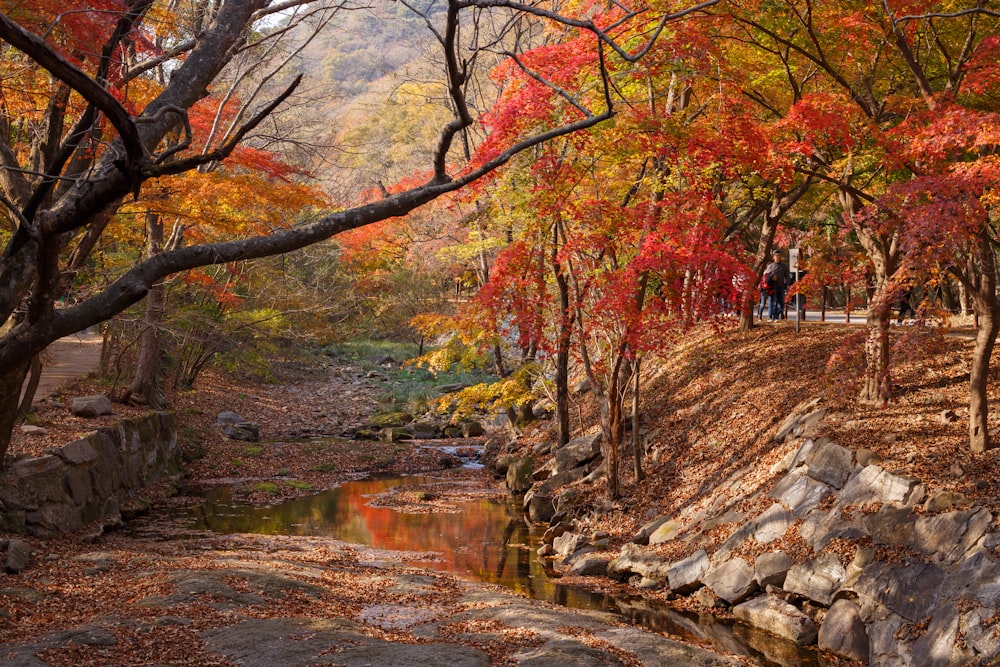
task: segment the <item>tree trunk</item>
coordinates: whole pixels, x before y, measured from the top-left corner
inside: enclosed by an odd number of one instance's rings
[[[642,461],[644,453],[640,431],[639,397],[640,395],[640,370],[641,358],[637,357],[632,365],[633,370],[632,413],[632,429],[633,463],[635,477],[637,483],[642,481],[645,477],[642,465]]]
[[[31,359],[29,367],[28,383],[23,389],[18,408],[18,418],[23,417],[30,413],[32,404],[39,384],[43,365],[39,355],[35,355]]]
[[[556,410],[557,442],[560,447],[568,443],[570,438],[569,381],[569,365],[571,336],[573,324],[573,311],[571,307],[569,282],[558,258],[559,238],[559,226],[557,222],[553,227],[553,244],[551,256],[552,267],[559,294],[559,307],[560,317],[557,343],[555,376],[556,390]]]
[[[761,233],[756,252],[752,269],[754,278],[753,284],[749,286],[744,292],[738,328],[739,332],[748,332],[753,328],[754,316],[758,308],[758,301],[760,294],[758,286],[766,266],[778,225],[778,218],[765,214],[761,229]]]
[[[138,395],[143,402],[156,409],[163,408],[162,389],[158,380],[161,364],[161,340],[160,336],[165,312],[165,298],[163,281],[157,281],[150,288],[146,296],[144,323],[144,327],[141,337],[136,371],[129,388],[129,395]],[[162,220],[158,214],[150,213],[146,215],[148,256],[153,256],[161,251],[164,237]]]
[[[869,311],[867,323],[868,329],[865,347],[865,375],[859,400],[866,403],[877,404],[885,404],[890,399],[892,394],[889,373],[889,308],[875,308]]]
[[[28,360],[18,364],[14,364],[12,368],[0,377],[0,404],[9,408],[0,410],[0,468],[5,465],[6,453],[10,443],[12,432],[18,416],[17,408],[23,383],[29,366]]]
[[[977,240],[977,252],[980,268],[975,291],[970,290],[979,318],[979,322],[970,370],[969,439],[969,447],[974,452],[983,452],[991,448],[988,426],[988,408],[987,387],[990,361],[1000,326],[1000,307],[996,295],[997,279],[995,255],[986,231],[983,231]]]
[[[602,400],[600,408],[602,439],[607,480],[607,489],[609,498],[616,499],[620,497],[619,476],[620,446],[623,439],[624,425],[622,418],[622,406],[616,380],[614,380]]]

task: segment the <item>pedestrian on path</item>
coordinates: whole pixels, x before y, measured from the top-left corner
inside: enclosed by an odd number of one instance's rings
[[[790,282],[790,274],[787,265],[782,262],[783,256],[780,250],[775,249],[772,254],[773,261],[765,268],[763,281],[767,288],[770,297],[769,320],[774,321],[785,318],[785,311],[784,306],[786,291]]]

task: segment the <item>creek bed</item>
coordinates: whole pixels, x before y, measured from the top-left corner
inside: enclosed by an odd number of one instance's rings
[[[517,505],[508,499],[482,495],[482,490],[468,482],[468,494],[462,494],[462,481],[423,476],[355,480],[320,493],[265,507],[248,505],[233,498],[230,487],[222,486],[185,490],[195,501],[180,511],[183,529],[206,530],[221,534],[249,533],[330,537],[350,543],[406,553],[405,560],[421,567],[447,572],[459,577],[502,585],[526,596],[574,608],[613,612],[644,628],[689,641],[708,642],[720,651],[745,656],[758,665],[813,666],[824,664],[818,654],[744,625],[721,621],[708,614],[695,614],[678,610],[665,603],[636,596],[619,597],[562,584],[535,554],[543,531],[529,526]],[[461,501],[438,501],[457,494]]]

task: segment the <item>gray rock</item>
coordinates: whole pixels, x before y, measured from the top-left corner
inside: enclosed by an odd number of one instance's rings
[[[861,618],[859,605],[853,601],[845,599],[840,599],[835,602],[826,614],[818,633],[818,647],[839,656],[864,663],[868,663],[870,651],[869,640],[865,626]]]
[[[808,475],[814,479],[821,481],[837,489],[842,488],[854,469],[853,458],[851,451],[830,441],[822,441],[815,446],[806,459],[806,463],[808,467]]]
[[[787,573],[783,588],[788,592],[797,594],[826,606],[830,606],[834,594],[845,579],[846,571],[836,553],[824,553],[815,559],[802,564],[793,566]]]
[[[434,439],[440,437],[441,432],[437,425],[428,421],[418,421],[408,424],[406,428],[408,432],[412,433],[414,439]]]
[[[965,616],[959,629],[966,642],[979,656],[995,656],[1000,655],[1000,635],[996,631],[996,624],[991,622],[997,613],[997,609],[980,607],[971,611]]]
[[[29,545],[20,539],[12,538],[7,543],[5,562],[5,571],[14,574],[18,574],[26,569],[31,559],[32,551]]]
[[[671,591],[680,594],[687,594],[696,590],[704,584],[703,579],[710,566],[710,561],[704,549],[699,549],[688,557],[671,565],[667,571],[667,580]]]
[[[531,488],[533,482],[532,475],[532,468],[533,464],[530,458],[517,459],[509,463],[506,473],[506,484],[508,489],[513,493],[522,493]]]
[[[631,541],[636,544],[645,545],[649,544],[650,535],[658,529],[662,525],[672,520],[672,517],[668,516],[662,516],[642,526],[633,537]]]
[[[985,533],[993,519],[992,514],[984,508],[956,511],[921,517],[915,523],[915,546],[917,550],[934,557],[937,562],[953,563],[960,559]]]
[[[579,549],[590,543],[587,537],[577,533],[567,532],[555,538],[553,542],[553,548],[555,553],[563,557],[571,555]]]
[[[44,427],[30,424],[23,424],[20,428],[21,432],[29,436],[43,436],[48,434],[48,430]]]
[[[928,498],[923,505],[925,512],[934,513],[950,510],[966,502],[966,498],[962,493],[951,491],[941,491]]]
[[[610,559],[601,557],[590,556],[586,556],[574,562],[568,571],[568,575],[583,576],[606,576],[607,574]]]
[[[243,417],[236,413],[231,411],[223,411],[217,417],[216,424],[220,425],[229,424],[238,424],[246,421]]]
[[[600,455],[601,434],[599,433],[579,437],[571,440],[564,446],[555,451],[555,467],[554,474],[584,465]]]
[[[243,422],[236,424],[226,424],[223,428],[223,433],[229,437],[236,440],[251,442],[256,442],[260,440],[260,432],[259,425],[253,422]]]
[[[799,645],[810,645],[817,640],[817,629],[813,620],[792,605],[773,595],[765,594],[733,607],[732,612],[737,619],[775,635],[789,640]]]
[[[512,656],[513,663],[519,667],[552,667],[552,665],[573,665],[581,667],[610,667],[624,665],[614,654],[591,647],[581,641],[569,639],[557,639],[548,641],[540,646],[525,649]]]
[[[947,573],[940,586],[940,591],[935,591],[942,599],[955,600],[962,598],[975,601],[985,607],[1000,608],[1000,564],[986,550],[978,549],[964,559],[958,566]]]
[[[678,522],[670,520],[662,523],[649,535],[648,542],[651,545],[658,545],[669,541],[677,537],[681,527]]]
[[[793,515],[780,503],[775,503],[762,513],[756,521],[753,533],[754,539],[761,544],[766,544],[783,536],[791,526],[794,521]]]
[[[915,536],[914,515],[911,509],[888,506],[884,506],[877,512],[864,516],[862,522],[866,530],[876,543],[912,548]]]
[[[788,572],[793,564],[792,560],[784,551],[775,551],[758,556],[754,564],[754,575],[758,585],[762,590],[769,586],[782,587]]]
[[[528,492],[525,497],[525,503],[529,521],[532,523],[548,523],[556,513],[556,510],[553,496],[550,494],[534,491],[534,489]]]
[[[808,476],[804,469],[795,469],[789,473],[778,482],[768,496],[782,503],[790,509],[795,516],[802,516],[818,506],[823,499],[833,491],[828,484]]]
[[[737,557],[709,570],[703,578],[703,583],[729,604],[739,604],[757,590],[757,583],[754,576],[754,571],[744,559]]]
[[[667,580],[670,563],[647,547],[630,543],[624,544],[618,557],[612,560],[608,567],[608,576],[621,581],[627,580],[631,574],[635,574],[659,581]]]
[[[97,459],[98,455],[96,450],[88,439],[80,439],[75,441],[71,442],[56,450],[56,454],[66,462],[75,465],[88,463]]]
[[[855,586],[862,609],[862,617],[867,620],[879,613],[877,605],[882,605],[901,617],[911,622],[920,622],[930,616],[944,578],[944,572],[933,564],[916,561],[899,566],[876,561],[866,567]],[[873,648],[875,643],[874,636],[870,635],[873,640]]]
[[[917,480],[893,474],[876,465],[869,465],[848,479],[841,491],[838,498],[838,505],[843,506],[859,503],[873,502],[888,503],[896,503],[913,505],[923,501],[922,490],[917,488],[919,486]]]
[[[99,416],[112,414],[112,405],[110,399],[104,395],[94,395],[90,396],[73,398],[71,404],[71,412],[76,416],[88,418],[95,418]]]
[[[958,632],[960,615],[953,601],[946,604],[938,604],[925,632],[915,641],[911,650],[912,655],[920,657],[921,667],[944,667],[959,663],[953,659],[955,649],[955,642]]]

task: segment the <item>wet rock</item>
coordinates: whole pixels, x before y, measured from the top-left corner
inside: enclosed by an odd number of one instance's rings
[[[783,551],[775,551],[758,556],[754,565],[754,575],[758,585],[762,589],[771,586],[782,587],[788,572],[793,564],[792,559]]]
[[[738,557],[730,560],[717,567],[711,568],[704,576],[703,583],[729,604],[736,604],[744,600],[757,590],[757,585],[754,575],[754,571],[744,559]]]
[[[667,571],[667,579],[670,590],[681,595],[690,593],[704,585],[703,578],[710,566],[710,561],[704,549],[699,549],[688,557],[671,565]]]
[[[828,611],[818,632],[818,647],[842,657],[866,663],[868,662],[870,650],[869,641],[865,625],[861,618],[860,607],[856,602],[846,599],[836,600]]]
[[[786,591],[802,596],[826,606],[831,604],[833,596],[845,578],[846,572],[836,553],[825,553],[815,559],[802,564],[793,566],[788,572],[783,587]]]
[[[112,405],[110,399],[104,395],[93,395],[91,396],[73,398],[71,404],[71,412],[76,416],[88,418],[95,418],[99,416],[108,415],[112,414]]]
[[[23,571],[28,567],[32,553],[30,546],[22,540],[15,538],[7,540],[5,560],[5,571],[13,574],[17,574]]]
[[[733,607],[732,612],[736,618],[748,624],[789,640],[799,645],[807,645],[815,642],[818,634],[814,621],[792,605],[770,594],[765,594]]]

